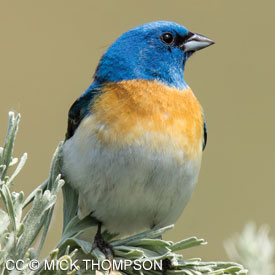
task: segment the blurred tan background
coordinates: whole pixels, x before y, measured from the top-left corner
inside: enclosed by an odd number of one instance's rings
[[[191,201],[173,230],[165,237],[176,240],[193,235],[204,238],[209,242],[207,246],[190,250],[186,256],[191,257],[202,257],[206,260],[226,260],[222,242],[234,233],[241,230],[246,222],[252,220],[259,224],[268,223],[273,227],[272,233],[275,234],[274,203],[275,183],[274,179],[275,163],[275,76],[275,36],[274,1],[225,0],[123,1],[62,0],[56,1],[8,1],[0,0],[0,139],[2,145],[5,134],[9,110],[20,112],[22,116],[19,133],[17,138],[15,155],[19,156],[27,150],[29,156],[27,163],[17,181],[16,190],[24,189],[26,195],[47,177],[52,155],[59,141],[63,139],[66,128],[68,109],[77,97],[90,85],[98,60],[107,47],[123,32],[135,26],[146,22],[158,20],[171,20],[187,26],[191,30],[206,35],[216,41],[216,45],[200,52],[190,59],[186,68],[185,78],[199,99],[205,110],[208,128],[208,142],[204,156],[200,178]],[[50,236],[47,241],[47,249],[53,248],[60,236],[62,220],[61,216],[62,206],[60,197],[55,213]]]

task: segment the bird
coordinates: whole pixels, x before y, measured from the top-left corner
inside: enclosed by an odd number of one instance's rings
[[[198,179],[203,151],[207,141],[207,132],[204,112],[198,100],[183,78],[186,62],[195,52],[214,44],[214,41],[207,37],[191,31],[178,23],[167,21],[155,21],[138,26],[122,34],[106,51],[102,56],[95,71],[92,84],[88,88],[74,103],[69,110],[67,131],[63,148],[63,161],[62,172],[68,183],[78,194],[78,207],[77,214],[80,219],[90,215],[100,221],[98,234],[101,234],[101,224],[108,232],[123,235],[129,235],[149,229],[161,228],[176,222],[187,204]]]

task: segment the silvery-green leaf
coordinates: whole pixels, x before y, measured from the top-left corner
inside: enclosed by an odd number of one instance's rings
[[[17,255],[18,259],[23,258],[27,250],[30,246],[38,234],[45,220],[45,215],[49,209],[53,206],[56,200],[56,195],[52,195],[48,189],[42,195],[42,190],[38,190],[35,197],[32,207],[25,217],[23,221],[25,229],[18,242],[17,249]]]
[[[225,272],[227,272],[231,274],[233,274],[239,271],[240,271],[240,267],[234,266],[230,266],[232,267],[225,268]]]
[[[12,232],[4,234],[4,238],[3,247],[5,247],[5,251],[9,254],[9,257],[13,259],[14,257],[13,253],[14,251],[14,242],[15,238],[16,238],[14,233]]]
[[[225,271],[225,273],[234,274],[239,271],[245,272],[247,271],[243,269],[242,265],[232,262],[217,262],[216,265],[216,267],[214,267],[214,270],[220,270],[220,269]]]
[[[23,204],[23,209],[28,206],[28,204],[32,202],[35,197],[35,196],[38,191],[38,190],[42,190],[44,192],[46,189],[48,183],[48,179],[46,180],[40,185],[33,190],[28,196],[25,200]]]
[[[70,247],[70,245],[67,245],[65,250],[64,255],[69,255]]]
[[[194,269],[196,271],[203,273],[208,273],[213,271],[213,267],[207,266],[190,266],[190,268]]]
[[[2,164],[0,166],[0,174],[1,178],[0,181],[2,178],[2,174],[5,169],[6,169],[6,165]]]
[[[19,226],[22,215],[22,209],[23,203],[22,205],[24,194],[22,191],[20,193],[12,192],[12,199],[14,207],[15,219],[17,228]]]
[[[201,262],[201,258],[192,258],[190,259],[186,260],[189,262]]]
[[[203,239],[199,239],[196,237],[190,237],[190,238],[180,241],[169,247],[172,251],[176,251],[192,247],[200,245],[202,245],[206,244],[205,240]]]
[[[201,271],[192,270],[194,275],[202,275],[203,273],[207,273],[206,274],[210,272],[211,271],[207,271],[199,272]]]
[[[0,236],[2,236],[2,234],[6,231],[8,227],[10,222],[9,217],[7,213],[1,209],[0,210]]]
[[[146,275],[162,275],[163,273],[159,271],[156,271],[151,270],[147,271],[143,271],[143,274]]]
[[[71,240],[75,241],[75,242],[82,250],[85,254],[87,254],[91,252],[92,248],[92,243],[84,241],[85,240],[82,240],[74,238]]]
[[[243,266],[239,264],[234,262],[203,262],[201,263],[207,264],[211,264],[217,266],[219,268],[227,268],[233,266],[238,266],[240,268]]]
[[[58,246],[59,247],[62,245],[65,240],[69,238],[74,237],[80,234],[86,229],[92,226],[96,226],[98,225],[98,221],[94,218],[90,216],[88,216],[81,220],[76,216],[68,223],[68,224],[63,233],[62,238]]]
[[[22,223],[18,223],[17,226],[17,237],[19,238],[22,234],[24,231],[24,224]]]
[[[38,257],[38,256],[35,251],[34,248],[30,248],[28,251],[28,258],[31,260],[39,258]]]
[[[14,165],[18,162],[18,158],[12,158],[12,159],[9,165],[10,167]]]
[[[122,245],[129,242],[130,241],[135,241],[135,240],[147,238],[147,239],[151,238],[152,239],[159,237],[164,233],[169,230],[173,228],[174,226],[175,225],[171,225],[158,229],[154,229],[143,232],[131,237],[126,238],[121,240],[119,240],[112,242],[113,247],[114,246],[118,245]]]
[[[91,252],[92,248],[92,243],[82,240],[75,238],[70,238],[66,240],[60,248],[60,251],[65,251],[67,250],[63,248],[66,247],[66,249],[69,245],[71,248],[80,247],[85,254],[89,254]],[[65,254],[69,254],[67,253],[65,252]]]
[[[59,251],[59,249],[55,249],[51,251],[49,257],[50,255],[50,260],[57,260],[58,255]]]
[[[14,179],[15,179],[15,178],[19,173],[23,167],[27,159],[27,153],[24,153],[20,160],[20,161],[17,166],[15,170],[12,174],[7,181],[7,183],[6,183],[8,186],[12,184]]]
[[[92,249],[91,254],[97,261],[102,262],[106,259],[104,254],[97,248],[93,249],[93,251]],[[101,272],[105,275],[107,275],[109,272],[106,270],[107,271],[103,270]]]
[[[33,200],[37,191],[41,189],[41,190],[45,191],[47,189],[51,189],[51,188],[57,177],[60,172],[60,168],[61,164],[59,163],[61,159],[60,152],[60,151],[62,147],[62,141],[57,148],[53,157],[50,171],[50,175],[48,179],[46,180],[34,190],[31,193],[26,199],[24,202],[23,207],[24,208]]]
[[[63,179],[61,179],[61,174],[58,174],[56,178],[52,187],[51,192],[53,195],[57,195],[57,194],[60,190],[64,184],[65,183]]]
[[[78,203],[78,196],[77,192],[73,189],[71,188],[69,184],[65,184],[62,189],[63,195],[63,231],[64,231],[67,225],[73,218],[76,214],[77,207]],[[57,175],[61,173],[62,161],[62,152],[63,142],[60,142],[54,154],[52,161],[48,183],[46,188],[51,190],[53,184],[55,179],[56,179]]]
[[[170,246],[174,243],[166,241],[159,239],[138,239],[140,240],[135,240],[127,242],[127,246],[131,246],[142,247],[155,252],[159,254],[165,254],[172,250],[168,247]]]
[[[248,270],[241,270],[237,272],[236,275],[244,275],[248,274]]]
[[[10,223],[13,231],[16,235],[16,224],[15,217],[14,208],[12,200],[11,194],[8,188],[5,184],[3,184],[0,190],[0,193],[4,201],[5,206],[7,210],[10,219]]]
[[[194,275],[195,273],[187,269],[182,269],[180,270],[170,270],[166,273],[171,274],[181,274],[190,275]]]
[[[17,115],[15,119],[14,114],[13,112],[9,112],[9,120],[7,133],[5,138],[4,147],[2,155],[2,160],[1,158],[2,164],[6,165],[6,168],[2,173],[1,177],[2,181],[5,177],[7,172],[7,170],[12,159],[12,155],[14,146],[14,142],[18,128],[18,126],[20,119],[20,114]]]
[[[143,257],[145,257],[145,256],[144,252],[140,249],[133,247],[123,246],[119,246],[114,248],[115,254],[117,256],[133,260],[136,259]]]
[[[63,142],[60,142],[57,148],[56,149],[52,159],[49,176],[49,179],[47,189],[51,190],[56,180],[57,176],[61,173],[62,161],[62,150]]]
[[[40,241],[37,251],[38,256],[39,256],[44,244],[50,224],[54,208],[54,203],[53,205],[50,209],[46,211],[45,216],[43,227],[42,235]]]
[[[62,189],[63,197],[63,233],[65,229],[70,222],[76,215],[78,204],[78,195],[76,191],[66,182],[63,187]]]
[[[52,208],[47,211],[45,221],[43,226],[43,230],[39,246],[37,250],[37,254],[39,255],[42,248],[46,239],[47,234],[51,220],[54,208],[54,204]],[[61,180],[61,175],[58,175],[53,185],[51,192],[52,196],[58,197],[57,196],[57,194],[59,190],[60,190],[64,183],[64,180]]]
[[[141,239],[129,241],[128,240],[127,245],[134,246],[160,246],[169,247],[171,244],[171,242],[166,241],[159,239],[155,239],[143,238],[145,239]]]
[[[0,163],[2,163],[2,159],[3,151],[3,147],[0,147]]]
[[[75,249],[71,252],[70,252],[69,256],[72,258],[73,258],[77,255],[76,254],[79,250],[80,249]]]
[[[160,255],[166,254],[172,251],[167,247],[157,246],[142,246],[142,248],[145,248],[149,250],[150,251],[156,252],[159,256]]]

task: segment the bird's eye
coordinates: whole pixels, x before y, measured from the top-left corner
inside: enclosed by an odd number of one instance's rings
[[[174,38],[172,34],[170,33],[165,33],[161,35],[161,38],[163,42],[170,45],[174,40]]]

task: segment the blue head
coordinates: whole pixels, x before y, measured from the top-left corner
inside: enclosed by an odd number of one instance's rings
[[[184,27],[176,23],[164,21],[158,21],[139,26],[121,35],[109,48],[102,57],[95,74],[95,81],[99,84],[106,82],[115,82],[125,80],[139,79],[148,80],[156,80],[168,85],[181,89],[186,87],[183,77],[184,68],[187,60],[195,51],[207,47],[215,42],[201,35],[196,34],[189,31]]]

